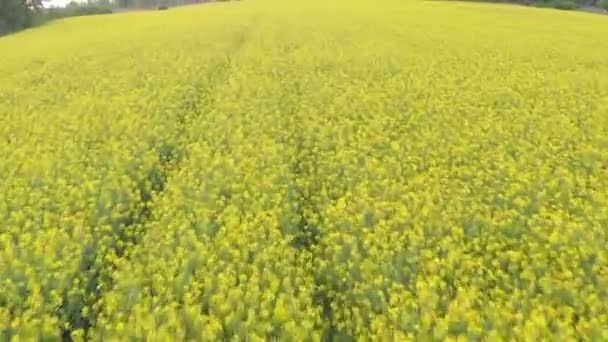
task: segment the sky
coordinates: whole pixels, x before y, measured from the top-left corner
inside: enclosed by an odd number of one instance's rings
[[[66,5],[73,0],[48,0],[50,1],[45,1],[43,2],[45,7],[62,7]],[[75,0],[78,2],[81,2],[77,0]]]

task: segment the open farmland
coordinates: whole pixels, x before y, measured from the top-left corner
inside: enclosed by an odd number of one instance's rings
[[[608,340],[608,17],[511,6],[403,0],[299,1],[248,0],[146,12],[63,20],[0,39],[0,340],[58,340],[283,340],[287,341],[412,340]]]

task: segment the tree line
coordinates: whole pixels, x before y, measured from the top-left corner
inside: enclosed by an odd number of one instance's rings
[[[64,7],[51,7],[47,8],[43,5],[45,0],[0,0],[0,35],[20,30],[39,25],[50,20],[74,16],[103,14],[107,14],[126,9],[165,9],[169,7],[206,2],[207,0],[90,0],[86,2],[79,2],[73,1]]]
[[[39,21],[39,12],[43,7],[42,0],[0,0],[0,33],[5,32],[22,29],[36,25]]]
[[[470,0],[468,1],[481,2],[507,3],[541,7],[549,7],[566,10],[584,9],[588,10],[591,9],[597,11],[597,12],[608,11],[608,0]]]
[[[0,0],[0,35],[39,25],[47,21],[55,19],[76,16],[102,14],[107,14],[124,9],[165,9],[169,7],[200,3],[214,0],[89,0],[85,2],[72,1],[66,7],[55,7],[45,8],[43,0]],[[608,10],[608,0],[472,0],[476,1],[483,1],[513,3],[564,9],[591,8]]]
[[[0,0],[0,34],[8,33],[39,25],[50,20],[72,16],[112,13],[113,4],[108,0],[89,1],[85,3],[81,3],[73,1],[64,7],[51,7],[47,8],[43,5],[45,0]]]

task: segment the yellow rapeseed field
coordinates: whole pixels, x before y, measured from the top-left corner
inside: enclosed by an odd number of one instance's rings
[[[62,20],[0,39],[0,341],[215,341],[354,341],[541,341],[608,341],[608,16],[501,5],[408,0],[251,0]]]

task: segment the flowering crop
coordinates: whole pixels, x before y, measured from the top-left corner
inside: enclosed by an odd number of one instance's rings
[[[344,2],[252,0],[148,12],[70,19],[0,39],[0,338],[8,340],[305,340],[608,340],[608,81],[608,17],[497,5],[385,0],[378,2],[356,0]]]

